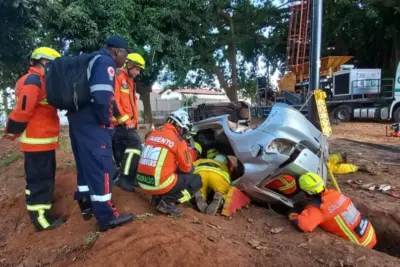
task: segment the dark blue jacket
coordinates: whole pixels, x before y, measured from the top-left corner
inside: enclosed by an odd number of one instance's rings
[[[92,66],[89,66],[90,73],[89,78],[89,87],[92,99],[90,104],[76,112],[69,112],[68,115],[71,123],[77,122],[84,123],[93,123],[107,127],[112,125],[114,95],[114,82],[116,65],[114,60],[106,49],[101,49],[93,53],[93,57],[100,55],[94,62]]]

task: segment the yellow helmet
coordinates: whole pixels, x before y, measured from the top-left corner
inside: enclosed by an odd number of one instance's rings
[[[126,60],[131,62],[136,66],[142,69],[143,71],[145,68],[145,61],[143,57],[139,54],[135,53],[131,53],[127,56]],[[126,62],[124,66],[125,68],[126,66]]]
[[[320,176],[315,173],[309,172],[300,176],[299,181],[299,183],[300,189],[304,191],[310,195],[313,195],[318,194],[324,191],[325,187],[325,186],[324,182]]]
[[[55,50],[51,48],[47,47],[39,47],[34,50],[31,55],[31,60],[38,60],[42,59],[53,60],[58,57],[61,57],[61,54]]]
[[[202,146],[199,144],[201,143],[195,142],[195,146],[196,150],[200,153],[198,154],[202,154]]]
[[[213,148],[208,150],[207,151],[207,158],[210,159],[214,159],[216,155],[217,155],[220,153],[216,150],[218,149]]]

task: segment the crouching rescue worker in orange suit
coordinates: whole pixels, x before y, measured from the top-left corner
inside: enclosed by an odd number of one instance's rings
[[[324,183],[321,177],[314,173],[305,173],[299,179],[299,185],[300,189],[306,192],[312,198],[306,204],[305,208],[298,206],[289,213],[289,218],[298,229],[305,232],[312,232],[315,228],[319,226],[324,230],[356,244],[370,248],[373,248],[377,242],[375,231],[371,223],[357,209],[349,198],[338,191],[329,189],[325,189]]]
[[[18,80],[15,90],[16,96],[16,106],[9,116],[4,137],[13,140],[20,135],[20,147],[24,154],[24,168],[26,176],[26,195],[27,209],[32,223],[38,231],[54,229],[64,223],[64,219],[55,217],[50,214],[52,204],[55,180],[56,160],[55,149],[58,148],[58,140],[60,128],[59,119],[56,108],[49,105],[46,100],[46,96],[44,74],[45,65],[50,61],[61,56],[58,52],[50,48],[44,47],[40,47],[33,51],[30,60],[30,67],[28,73]]]
[[[115,78],[115,86],[114,99],[115,97],[113,124],[116,125],[116,131],[113,137],[113,150],[114,158],[119,169],[119,174],[113,183],[129,193],[134,191],[134,186],[137,186],[136,179],[136,174],[142,147],[142,143],[139,135],[136,130],[138,125],[138,110],[134,79],[145,67],[145,61],[142,56],[136,53],[128,54],[126,62],[123,68],[117,70],[117,74]]]
[[[160,212],[174,216],[182,216],[183,210],[177,207],[176,202],[181,203],[188,202],[196,192],[200,190],[202,184],[200,176],[194,173],[192,154],[191,150],[185,137],[190,135],[191,125],[188,114],[185,110],[179,109],[171,114],[168,118],[166,123],[159,129],[153,130],[146,138],[139,162],[137,178],[138,183],[145,193],[152,195],[152,203],[156,208]]]

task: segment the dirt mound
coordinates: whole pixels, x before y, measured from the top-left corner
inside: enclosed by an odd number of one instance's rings
[[[185,207],[185,217],[177,219],[158,214],[150,205],[148,197],[140,193],[126,193],[116,187],[113,191],[113,201],[120,212],[131,212],[142,216],[131,224],[103,233],[96,232],[95,220],[87,222],[82,220],[77,204],[73,200],[73,193],[76,187],[76,174],[72,156],[66,145],[57,154],[58,164],[54,208],[55,213],[68,219],[66,224],[55,230],[47,232],[35,232],[29,221],[25,208],[23,163],[21,157],[2,166],[0,176],[1,191],[0,208],[0,266],[117,266],[307,266],[400,266],[399,259],[380,252],[359,247],[319,230],[310,234],[300,233],[290,225],[286,218],[265,208],[252,206],[239,212],[230,218],[202,215],[189,207]],[[357,202],[366,205],[361,207],[372,218],[382,219],[382,224],[388,224],[378,212],[392,214],[398,204],[386,205],[396,201],[387,196],[376,195],[374,199],[362,192],[346,187],[345,181],[349,176],[338,177],[343,190]],[[5,154],[17,153],[16,146],[6,141],[0,144],[0,159],[8,158]],[[355,178],[376,180],[381,177],[358,173]],[[359,154],[350,151],[350,160]],[[383,245],[381,251],[390,252],[385,250],[390,245]]]

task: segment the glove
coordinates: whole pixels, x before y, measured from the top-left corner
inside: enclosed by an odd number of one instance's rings
[[[7,133],[3,135],[3,139],[8,139],[12,141],[14,141],[17,137],[18,139],[18,136],[14,134],[11,134]]]
[[[134,129],[135,127],[135,126],[133,122],[133,121],[130,120],[126,122],[126,128],[130,129]]]
[[[292,212],[288,214],[288,216],[289,220],[294,221],[292,220],[297,220],[299,215],[299,214],[295,212]]]

